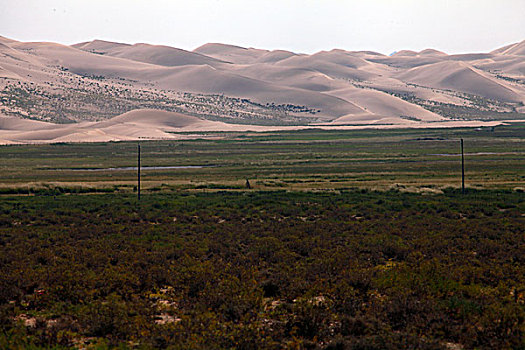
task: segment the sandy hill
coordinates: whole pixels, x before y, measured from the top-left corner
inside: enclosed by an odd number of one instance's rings
[[[418,54],[421,56],[447,56],[447,54],[441,51],[440,51],[433,49],[427,49],[420,51]]]
[[[322,52],[310,56],[304,55],[298,56],[294,56],[276,63],[276,65],[283,67],[305,69],[321,73],[333,79],[343,79],[349,81],[358,81],[369,80],[377,74],[375,70],[384,71],[381,67],[376,66],[372,63],[364,60],[360,58],[349,55],[343,55],[339,53],[326,52]]]
[[[499,72],[505,75],[523,80],[525,76],[525,59],[519,56],[503,56],[493,58],[488,60],[479,61],[475,66],[486,71]]]
[[[412,104],[392,95],[379,91],[368,89],[346,88],[339,90],[333,91],[333,94],[350,101],[353,101],[370,115],[380,116],[381,118],[390,117],[411,116],[424,121],[439,121],[444,120],[444,118],[419,106]],[[346,118],[346,120],[351,120],[356,118]]]
[[[83,51],[69,46],[52,43],[26,43],[18,42],[10,45],[15,49],[22,52],[26,52],[38,58],[42,64],[58,68],[66,68],[74,73],[81,74],[106,75],[122,76],[124,77],[128,75],[135,76],[138,68],[142,71],[149,68],[156,69],[156,66],[149,66],[136,62]]]
[[[225,62],[196,53],[172,47],[159,45],[139,44],[130,45],[126,44],[117,44],[97,40],[88,43],[73,45],[73,46],[82,50],[141,62],[165,66],[200,65],[206,64],[211,65],[219,64]]]
[[[214,122],[183,114],[149,109],[142,109],[128,112],[103,122],[85,122],[73,124],[56,124],[23,119],[0,115],[0,143],[4,144],[17,143],[48,142],[96,142],[126,140],[131,140],[141,138],[150,139],[178,138],[169,132],[206,128],[213,129],[219,127],[225,123]]]
[[[8,40],[0,43],[0,54],[3,58],[0,64],[8,64],[17,63],[14,61],[18,61],[18,65],[21,69],[26,68],[24,63],[36,65],[41,65],[38,55],[34,55],[28,50],[16,50],[22,43],[16,41]]]
[[[95,53],[103,54],[112,49],[127,47],[131,46],[130,44],[113,42],[95,39],[96,40],[75,44],[70,46],[78,49]]]
[[[1,36],[0,37],[0,43],[7,44],[12,43],[17,41],[15,40]]]
[[[480,61],[494,58],[494,54],[480,53],[475,53],[473,54],[458,54],[447,56],[447,60],[462,61]]]
[[[160,45],[118,43],[100,40],[88,41],[70,46],[47,42],[22,42],[0,37],[0,114],[61,123],[43,133],[44,126],[32,120],[23,129],[13,120],[4,120],[0,126],[3,133],[16,132],[20,140],[55,140],[59,137],[77,139],[101,139],[144,137],[165,137],[166,130],[194,127],[211,128],[207,122],[267,126],[303,125],[335,122],[347,124],[426,124],[430,126],[452,119],[525,119],[525,67],[524,42],[509,45],[489,53],[467,53],[453,56],[430,48],[419,52],[403,50],[389,56],[369,51],[348,51],[337,49],[309,54],[301,54],[283,50],[269,50],[214,43],[206,44],[192,51]]]
[[[0,42],[0,52],[3,52],[1,51],[6,52],[8,50],[12,50],[9,46],[5,44]]]
[[[286,59],[290,57],[296,56],[298,55],[294,53],[289,51],[281,50],[275,50],[266,53],[261,56],[260,56],[254,61],[257,63],[273,63]]]
[[[507,55],[514,55],[525,56],[525,40],[518,43],[511,44],[495,50],[490,53],[496,54]]]
[[[485,75],[480,71],[461,62],[453,62],[447,61],[426,65],[412,69],[397,76],[403,81],[419,84],[425,86],[456,90],[496,100],[515,102],[521,101],[524,98],[521,96],[503,82],[498,82]]]
[[[396,52],[390,56],[392,57],[401,56],[417,56],[418,54],[417,52],[410,50],[401,50],[397,52]]]
[[[447,54],[441,51],[429,48],[418,52],[411,50],[405,50],[397,51],[390,55],[390,57],[406,57],[427,56],[446,56]]]
[[[209,43],[196,48],[193,52],[209,56],[221,60],[233,63],[240,64],[248,64],[253,62],[260,58],[269,52],[268,50],[264,50],[251,48],[246,48],[232,45],[228,45],[216,43]]]
[[[368,51],[364,50],[366,51],[349,51],[348,53],[355,56],[364,58],[373,57],[387,57],[386,55],[373,51]]]
[[[97,123],[95,125],[100,128],[112,126],[120,124],[143,124],[155,127],[178,128],[186,127],[204,121],[203,119],[192,116],[177,113],[151,109],[142,109],[138,110],[134,110],[112,118],[110,120]]]
[[[370,63],[363,59],[355,56],[350,53],[343,50],[333,50],[331,51],[323,51],[319,52],[307,57],[308,60],[313,61],[321,61],[328,62],[340,65],[348,68],[352,68],[357,69],[364,66],[370,65]]]
[[[17,117],[1,115],[0,113],[0,131],[30,131],[36,129],[41,129],[52,128],[51,124],[45,122],[19,118]]]
[[[368,61],[370,62],[379,63],[387,66],[404,69],[407,69],[443,61],[442,57],[434,56],[420,56],[416,55],[402,56],[395,55],[390,57],[369,58]]]

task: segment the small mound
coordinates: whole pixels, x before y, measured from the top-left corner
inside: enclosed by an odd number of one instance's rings
[[[410,50],[400,50],[402,51],[395,52],[395,53],[391,55],[391,57],[404,56],[417,56],[418,54],[417,52]]]
[[[97,39],[92,41],[79,43],[70,46],[81,50],[95,52],[104,52],[112,49],[125,47],[129,47],[132,45],[128,44],[100,40]]]
[[[275,50],[265,54],[257,59],[256,62],[261,63],[272,63],[280,61],[297,55],[289,51],[281,50]]]
[[[142,124],[146,124],[151,127],[162,127],[181,128],[189,126],[196,123],[202,122],[203,120],[199,118],[178,113],[151,109],[137,109],[114,117],[107,121],[99,123],[98,127],[124,123]]]
[[[47,129],[51,128],[55,126],[54,124],[45,122],[9,116],[0,115],[0,130],[23,131],[29,131],[36,130]]]
[[[217,43],[207,43],[193,50],[195,52],[207,54],[218,54],[226,52],[235,51],[247,51],[248,49],[243,47],[232,45]]]
[[[419,52],[419,55],[426,56],[446,56],[447,54],[441,51],[440,51],[433,49],[426,49]]]
[[[253,62],[268,52],[268,50],[264,50],[251,48],[246,48],[232,45],[213,43],[209,43],[196,48],[193,52],[220,60],[233,63],[240,64],[247,64]]]
[[[348,52],[349,54],[360,57],[373,56],[387,57],[383,54],[378,52],[366,50],[361,50],[359,51],[352,51]]]

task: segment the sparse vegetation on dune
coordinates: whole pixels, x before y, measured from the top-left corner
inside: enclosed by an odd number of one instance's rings
[[[266,125],[302,125],[320,120],[314,117],[317,111],[307,107],[290,104],[258,103],[247,99],[214,94],[181,93],[174,91],[159,90],[146,87],[133,87],[128,83],[113,79],[96,79],[96,77],[72,77],[67,83],[52,87],[48,84],[35,85],[34,83],[8,81],[0,91],[0,112],[7,115],[59,123],[67,123],[85,121],[101,121],[137,109],[149,108],[182,113],[206,119],[241,124]]]
[[[410,103],[415,104],[437,114],[452,120],[481,120],[485,121],[494,120],[521,120],[525,118],[525,113],[517,112],[517,107],[521,107],[522,103],[513,103],[503,102],[466,93],[449,90],[433,89],[423,87],[416,84],[407,84],[410,88],[426,89],[435,91],[440,90],[440,93],[451,96],[462,102],[460,103],[446,103],[417,97],[415,91],[403,91],[359,83],[354,82],[353,85],[359,88],[366,89],[371,89],[383,92],[402,99]],[[413,120],[418,120],[417,118],[409,117]],[[402,116],[400,117],[406,119],[406,117]]]
[[[380,123],[385,120],[396,125],[420,125],[427,122],[450,121],[524,119],[523,57],[521,51],[504,52],[500,51],[484,54],[449,55],[433,50],[386,56],[370,52],[351,52],[337,49],[306,55],[279,50],[273,51],[242,48],[218,44],[205,45],[193,52],[170,47],[142,44],[130,45],[97,40],[70,46],[47,43],[26,43],[0,37],[0,113],[60,123],[103,120],[136,109],[156,109],[187,114],[215,121],[254,125],[304,125],[329,122],[342,118],[350,123]],[[358,88],[371,88],[394,96],[364,92]]]

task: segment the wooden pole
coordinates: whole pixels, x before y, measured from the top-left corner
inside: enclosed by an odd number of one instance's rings
[[[138,199],[140,202],[141,190],[141,183],[140,185],[141,177],[140,173],[141,169],[141,148],[139,143],[138,145],[138,155],[137,174],[137,183]]]
[[[465,181],[464,164],[464,146],[463,139],[461,139],[461,161],[462,179],[462,194],[465,194]]]

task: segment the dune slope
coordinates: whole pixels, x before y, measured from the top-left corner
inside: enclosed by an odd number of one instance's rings
[[[227,122],[238,130],[240,125],[275,126],[319,125],[336,121],[343,124],[432,126],[442,123],[464,120],[476,122],[490,120],[525,119],[525,41],[509,45],[488,53],[468,53],[452,55],[430,48],[420,51],[401,50],[391,56],[369,51],[349,51],[337,49],[310,54],[296,53],[285,50],[269,50],[216,43],[205,44],[192,51],[161,45],[119,43],[101,40],[92,40],[69,46],[48,42],[21,42],[0,36],[0,114],[30,119],[28,123],[3,118],[0,124],[0,131],[4,136],[11,132],[11,140],[106,139],[124,139],[142,137],[168,137],[166,131],[193,128],[203,129],[219,127],[219,122]],[[58,123],[49,127],[37,121]]]

